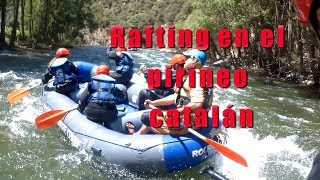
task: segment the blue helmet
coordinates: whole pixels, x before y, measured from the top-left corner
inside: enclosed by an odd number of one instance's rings
[[[197,49],[192,49],[192,50],[188,52],[184,52],[183,54],[187,56],[190,56],[196,58],[203,66],[206,62],[206,57],[207,57],[205,52],[203,51],[201,51]]]

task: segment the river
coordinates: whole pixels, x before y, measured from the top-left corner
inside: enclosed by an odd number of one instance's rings
[[[201,177],[198,173],[199,167],[167,175],[166,177],[142,176],[137,176],[133,173],[118,170],[116,166],[105,164],[84,150],[75,148],[68,139],[57,126],[46,130],[37,130],[34,124],[34,118],[44,112],[45,108],[41,102],[41,87],[37,88],[21,101],[13,105],[6,102],[6,95],[14,89],[41,82],[41,76],[45,69],[48,62],[54,55],[54,51],[39,51],[5,50],[0,52],[0,175],[0,179],[121,179],[125,178],[136,179],[161,179],[165,178],[172,179],[200,179]],[[320,97],[309,91],[296,89],[287,84],[274,81],[269,79],[253,77],[249,76],[248,86],[242,90],[231,86],[227,89],[215,88],[214,93],[215,103],[223,107],[232,101],[236,110],[242,107],[250,107],[254,112],[254,127],[250,129],[228,129],[230,137],[226,146],[242,155],[247,159],[249,167],[245,168],[225,158],[221,158],[217,169],[231,179],[272,179],[276,180],[287,179],[303,179],[308,175],[314,157],[320,149]],[[81,60],[99,64],[107,63],[114,68],[114,62],[108,61],[105,57],[105,47],[98,46],[71,48],[71,60]],[[140,65],[144,63],[149,67],[163,65],[168,62],[171,54],[149,49],[132,52],[135,62],[135,71],[137,72]]]

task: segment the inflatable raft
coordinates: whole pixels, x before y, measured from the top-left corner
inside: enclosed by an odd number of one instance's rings
[[[136,107],[138,97],[140,90],[146,88],[142,85],[134,84],[127,88],[128,99],[129,103],[116,105],[119,112],[117,120],[111,123],[102,125],[93,122],[89,120],[77,110],[72,111],[65,116],[58,124],[62,131],[67,134],[71,141],[79,140],[83,142],[88,142],[88,150],[92,151],[96,156],[100,156],[106,163],[120,165],[132,172],[143,173],[166,173],[184,170],[198,165],[213,157],[217,152],[204,142],[191,134],[183,136],[179,135],[163,135],[157,134],[129,135],[125,123],[131,121],[135,126],[136,132],[142,125],[140,118],[143,112],[149,110],[138,111]],[[75,100],[63,95],[55,92],[51,82],[45,88],[43,95],[43,102],[51,109],[66,109],[76,106]],[[216,129],[209,127],[198,131],[204,136],[221,140],[223,139],[219,133],[220,128]]]

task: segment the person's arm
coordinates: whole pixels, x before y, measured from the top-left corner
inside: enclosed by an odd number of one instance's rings
[[[115,51],[111,51],[108,53],[108,57],[111,59],[115,60],[120,61],[121,59],[116,53]]]
[[[125,95],[124,94],[121,90],[116,87],[115,90],[115,96],[116,96],[120,99],[122,100],[125,99]]]
[[[78,107],[77,109],[82,113],[88,104],[88,100],[90,95],[87,94],[87,96],[85,96],[85,99],[79,100]]]
[[[143,74],[145,79],[146,79],[147,82],[148,80],[148,71],[145,71]]]
[[[71,73],[75,74],[76,76],[78,73],[78,71],[76,66],[71,62],[68,63],[70,63],[70,67]]]
[[[83,111],[88,104],[88,100],[90,96],[88,89],[88,85],[79,96],[78,110],[81,112],[83,112]]]
[[[42,79],[42,84],[47,84],[50,79],[52,79],[52,77],[54,76],[50,75],[49,70],[48,68],[45,74],[43,74]]]
[[[185,107],[189,107],[193,113],[194,111],[195,110],[201,108],[202,108],[203,104],[202,102],[191,102],[187,104],[187,105],[177,108],[177,112],[178,110],[180,114],[182,114]]]
[[[175,100],[177,96],[177,94],[172,94],[168,96],[161,99],[156,100],[154,101],[146,100],[146,103],[149,103],[155,106],[163,106],[170,105],[175,103]]]

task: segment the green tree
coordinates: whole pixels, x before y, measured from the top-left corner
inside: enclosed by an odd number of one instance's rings
[[[7,0],[2,0],[1,3],[1,27],[0,42],[1,45],[0,46],[3,45],[4,47],[6,43],[5,40],[5,34],[6,18],[6,12],[7,4]]]
[[[16,39],[16,31],[18,24],[18,20],[19,4],[19,0],[14,0],[14,18],[12,26],[12,30],[11,35],[10,42],[9,46],[12,47],[14,46],[14,43]]]

